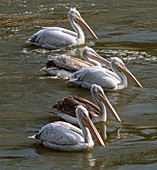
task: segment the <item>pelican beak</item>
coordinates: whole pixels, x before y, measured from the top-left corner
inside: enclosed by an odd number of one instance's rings
[[[111,104],[104,93],[103,95],[101,94],[99,94],[99,96],[102,102],[106,104],[111,111],[119,122],[121,122],[121,120],[119,116]]]
[[[103,66],[103,63],[106,67],[107,65],[107,68],[111,68],[110,63],[110,62],[95,52],[93,55],[93,52],[90,56],[90,58],[95,60],[102,64]]]
[[[76,17],[76,21],[77,19],[85,28],[94,38],[98,40],[98,38],[92,30],[84,20],[81,16],[77,15]]]
[[[119,69],[123,72],[124,72],[124,75],[125,73],[127,77],[131,80],[139,87],[143,88],[143,87],[139,82],[129,70],[123,65],[119,65]]]
[[[89,117],[85,116],[83,117],[83,121],[82,121],[85,127],[86,127],[90,130],[91,134],[93,137],[94,138],[104,147],[105,147],[104,141],[103,140],[95,126]]]

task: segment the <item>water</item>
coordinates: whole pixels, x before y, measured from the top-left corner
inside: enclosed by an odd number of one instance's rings
[[[1,0],[0,16],[0,30],[1,34],[0,39],[0,46],[1,50],[0,57],[1,102],[0,121],[0,168],[5,170],[12,169],[81,169],[116,169],[120,170],[145,169],[155,170],[157,165],[157,107],[156,103],[157,99],[157,72],[156,65],[157,57],[156,42],[157,32],[157,4],[155,0],[147,1],[134,1],[125,0],[119,1],[115,0],[111,1],[72,1],[53,1],[47,0],[43,1]],[[68,87],[64,80],[53,79],[45,76],[40,70],[45,64],[49,55],[69,54],[77,57],[82,47],[54,51],[33,47],[29,47],[24,44],[25,40],[43,26],[59,26],[71,29],[70,25],[67,19],[67,13],[69,8],[74,6],[79,10],[82,16],[101,40],[95,41],[88,34],[86,44],[91,46],[101,55],[108,58],[115,56],[120,57],[145,88],[142,89],[135,87],[131,84],[125,89],[114,93],[111,92],[106,94],[122,119],[122,123],[118,123],[113,117],[109,117],[110,122],[107,128],[107,135],[106,146],[104,149],[96,143],[94,149],[88,152],[78,152],[70,153],[55,151],[37,145],[26,137],[35,133],[44,125],[58,119],[52,116],[50,112],[55,101],[67,95],[72,94],[78,95],[86,98],[92,101],[89,91],[78,87]],[[97,127],[101,130],[102,125],[98,123]]]

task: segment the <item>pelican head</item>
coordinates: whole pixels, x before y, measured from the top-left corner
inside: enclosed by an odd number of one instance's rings
[[[100,135],[95,126],[89,117],[89,115],[87,109],[81,105],[77,105],[76,108],[75,113],[76,111],[76,116],[79,122],[80,127],[81,127],[83,126],[88,128],[94,138],[103,146],[105,146],[105,145]]]
[[[68,17],[69,21],[75,20],[77,23],[77,21],[81,23],[90,34],[96,39],[98,39],[98,38],[92,30],[84,20],[81,16],[79,12],[79,11],[76,10],[76,8],[71,8],[68,14]]]
[[[107,66],[108,67],[110,67],[110,62],[102,57],[97,53],[96,52],[95,50],[87,46],[85,46],[82,51],[81,54],[85,61],[87,61],[95,65],[101,66],[103,64]]]
[[[97,104],[99,100],[99,102],[103,102],[110,110],[114,115],[119,122],[121,122],[121,120],[119,116],[109,101],[106,96],[101,86],[94,84],[92,84],[91,87],[91,92],[93,96],[94,99],[97,99],[96,103],[97,101]]]
[[[117,57],[113,57],[112,59],[111,57],[111,63],[112,67],[114,67],[118,69],[118,70],[122,72],[131,80],[139,87],[143,88],[141,84],[139,82],[129,70],[127,69],[122,60]]]

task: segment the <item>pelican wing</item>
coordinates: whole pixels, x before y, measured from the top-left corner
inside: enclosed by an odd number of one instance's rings
[[[76,145],[81,142],[84,142],[84,138],[82,137],[83,135],[80,129],[74,126],[69,123],[65,122],[63,123],[57,122],[53,122],[55,123],[50,123],[43,127],[41,129],[35,136],[35,137],[39,142],[39,140],[43,143],[45,142],[54,144],[59,145]]]
[[[60,55],[62,56],[55,56],[51,57],[47,63],[47,67],[55,66],[66,69],[72,71],[76,71],[81,69],[85,67],[88,67],[93,66],[91,64],[85,61],[78,58],[73,57],[64,55]]]
[[[55,108],[58,110],[63,112],[64,113],[70,114],[72,116],[76,117],[75,112],[75,107],[80,104],[77,100],[73,99],[73,96],[68,96],[66,97],[62,100],[61,101],[57,101],[57,103],[52,107]]]
[[[77,33],[73,31],[63,28],[59,27],[41,27],[44,29],[48,29],[56,31],[60,31],[64,33],[68,34],[75,37],[77,36]]]
[[[88,100],[85,99],[77,96],[73,96],[73,99],[77,100],[77,101],[81,103],[79,104],[81,104],[88,110],[90,118],[91,116],[95,116],[99,115],[100,111],[101,110],[97,107],[99,106],[97,106],[93,103]]]
[[[88,88],[90,88],[92,84],[96,84],[100,86],[105,89],[113,89],[115,88],[117,83],[119,80],[111,75],[109,74],[109,70],[105,69],[106,68],[94,67],[87,67],[89,68],[85,68],[81,70],[75,72],[72,79],[67,82],[73,82],[77,84],[82,86],[82,87],[90,89]]]
[[[62,29],[49,29],[45,28],[47,29],[43,29],[34,34],[31,38],[26,41],[27,42],[25,43],[32,44],[40,46],[52,49],[64,48],[65,46],[69,46],[73,44],[75,45],[76,40],[76,36],[74,36],[70,34],[68,34],[62,31]]]
[[[89,114],[90,117],[95,116],[97,116],[98,115],[100,111],[98,107],[96,105],[89,101],[83,98],[76,96],[68,96],[62,100],[57,102],[53,107],[54,108],[55,108],[60,111],[64,113],[66,113],[72,116],[76,117],[75,110],[77,105],[81,104],[88,110]]]

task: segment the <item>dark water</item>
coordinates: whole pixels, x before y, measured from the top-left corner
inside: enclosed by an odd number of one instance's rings
[[[1,83],[0,132],[0,169],[23,169],[107,169],[118,170],[145,169],[155,170],[157,166],[157,69],[156,65],[157,57],[157,0],[145,1],[113,0],[97,1],[63,1],[37,0],[39,1],[21,0],[1,0],[0,17],[0,77]],[[82,16],[101,40],[95,41],[88,35],[86,44],[91,46],[101,55],[108,58],[113,56],[117,56],[123,59],[127,66],[138,79],[144,87],[143,89],[137,88],[130,84],[126,89],[113,93],[111,92],[106,94],[113,105],[121,117],[123,123],[117,123],[115,119],[111,117],[109,118],[110,122],[107,128],[107,134],[106,147],[104,148],[96,144],[93,150],[86,152],[69,153],[50,150],[34,144],[35,143],[26,137],[38,131],[42,126],[57,119],[51,115],[52,104],[57,100],[67,95],[72,94],[78,95],[86,98],[92,101],[89,91],[81,88],[73,87],[68,87],[64,80],[53,79],[45,76],[40,70],[45,64],[49,55],[69,54],[77,57],[82,47],[53,51],[47,50],[35,47],[29,47],[24,44],[25,40],[43,26],[59,26],[71,29],[70,25],[67,19],[67,15],[69,8],[74,6],[79,10]],[[103,125],[96,125],[102,130]]]

